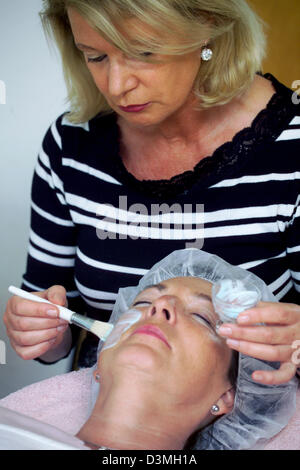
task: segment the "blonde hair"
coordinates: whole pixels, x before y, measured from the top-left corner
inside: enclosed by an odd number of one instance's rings
[[[43,0],[44,7],[40,14],[47,37],[54,38],[61,54],[70,107],[69,120],[74,123],[87,121],[99,113],[109,114],[113,111],[95,84],[86,64],[83,54],[76,48],[66,8],[74,8],[102,36],[113,45],[129,55],[140,59],[143,52],[149,52],[165,55],[182,55],[201,49],[205,43],[213,50],[213,59],[208,62],[202,62],[195,82],[194,91],[199,100],[199,109],[225,104],[248,89],[256,73],[260,70],[265,51],[265,39],[262,22],[244,0]],[[137,18],[133,41],[129,38],[133,35],[132,24],[126,30],[126,19]],[[142,57],[143,62],[156,62],[151,55]]]

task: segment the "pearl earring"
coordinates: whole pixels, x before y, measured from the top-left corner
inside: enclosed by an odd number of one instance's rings
[[[204,47],[202,50],[201,55],[202,60],[205,61],[210,61],[213,55],[213,51],[209,48],[208,47]]]
[[[211,413],[214,414],[218,413],[220,410],[219,406],[217,405],[213,405],[211,408]]]

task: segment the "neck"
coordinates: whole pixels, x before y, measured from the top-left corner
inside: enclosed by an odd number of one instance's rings
[[[157,396],[153,397],[153,388],[150,387],[151,394],[148,387],[135,386],[132,382],[123,387],[118,380],[118,384],[108,389],[101,385],[100,392],[96,404],[90,417],[76,436],[80,439],[99,447],[103,446],[118,450],[177,450],[182,449],[187,438],[194,431],[190,427],[187,429],[183,428],[179,418],[178,407],[175,414],[175,409],[170,409],[163,399],[157,400]]]
[[[183,106],[166,119],[153,125],[144,125],[138,126],[131,124],[119,117],[118,123],[122,133],[125,145],[132,143],[136,146],[138,142],[142,142],[144,148],[153,142],[164,145],[170,148],[175,147],[179,144],[184,145],[188,147],[190,143],[204,142],[213,140],[224,127],[228,128],[233,127],[235,134],[236,130],[235,119],[239,115],[240,128],[247,127],[257,115],[259,111],[265,107],[275,91],[271,82],[262,77],[255,76],[253,82],[247,91],[241,95],[233,99],[227,104],[204,109],[196,109],[198,102],[194,94],[191,94]]]

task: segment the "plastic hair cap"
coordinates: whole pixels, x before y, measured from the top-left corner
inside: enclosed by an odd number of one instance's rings
[[[239,353],[238,375],[236,386],[235,402],[232,412],[220,418],[211,425],[199,432],[192,449],[201,450],[229,450],[258,449],[263,447],[267,441],[283,429],[288,423],[296,408],[296,394],[298,383],[296,378],[286,383],[279,385],[264,385],[253,381],[251,374],[256,370],[276,370],[280,365],[279,363],[263,361]],[[238,280],[254,284],[259,291],[261,300],[265,301],[276,302],[277,300],[264,282],[254,274],[246,270],[228,263],[216,255],[194,248],[175,251],[154,265],[140,280],[137,286],[118,289],[118,294],[111,317],[109,321],[115,324],[123,313],[129,309],[136,296],[149,285],[156,284],[171,278],[190,276],[201,278],[215,284],[224,279]],[[99,384],[92,380],[91,410],[94,406],[99,390]],[[100,340],[98,348],[98,356],[104,343]]]

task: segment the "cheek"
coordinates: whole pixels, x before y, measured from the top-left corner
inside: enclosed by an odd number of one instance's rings
[[[112,348],[117,345],[120,340],[122,335],[136,323],[142,318],[142,314],[139,310],[131,309],[124,314],[122,316],[115,326],[111,333],[107,339],[103,347],[102,351],[105,351],[107,349]]]
[[[188,372],[189,380],[196,382],[200,385],[208,381],[215,380],[218,376],[223,377],[226,368],[229,352],[229,348],[224,345],[223,339],[217,337],[203,326],[203,331],[195,336],[191,334],[186,336],[187,340],[185,343],[185,354],[182,353],[178,360],[181,362],[182,370],[187,370]]]
[[[95,69],[95,67],[91,67],[87,65],[87,67],[91,75],[96,86],[101,93],[105,94],[107,90],[107,81],[105,73],[101,72],[100,71]]]

